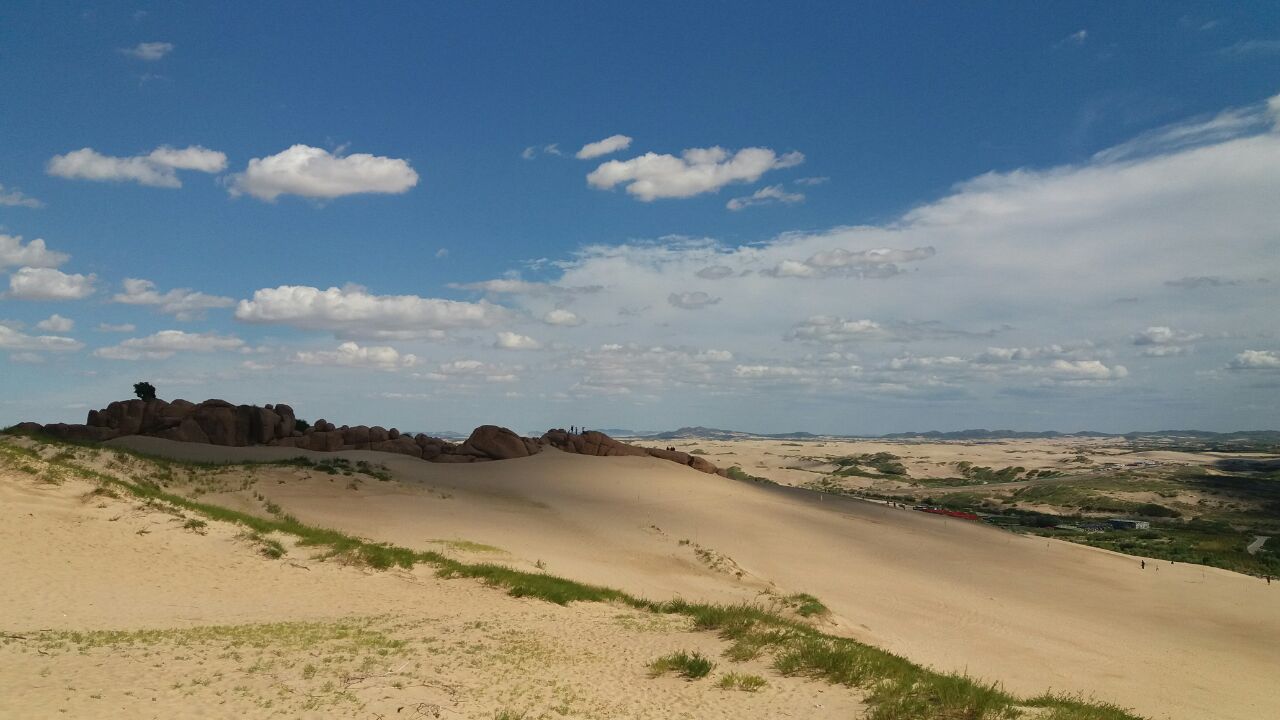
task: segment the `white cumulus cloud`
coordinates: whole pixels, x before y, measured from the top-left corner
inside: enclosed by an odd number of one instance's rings
[[[310,365],[316,365],[367,368],[389,371],[410,367],[417,363],[417,357],[412,354],[402,354],[391,346],[361,346],[354,342],[344,342],[334,351],[321,351],[299,352],[294,355],[295,362]]]
[[[72,331],[75,325],[74,321],[70,319],[57,314],[54,314],[49,317],[37,323],[35,327],[39,330],[55,333],[66,333]]]
[[[1245,350],[1234,357],[1228,364],[1228,369],[1244,371],[1257,370],[1280,370],[1280,352],[1267,350]]]
[[[177,170],[189,170],[215,174],[225,169],[227,160],[224,153],[197,146],[181,148],[162,146],[145,155],[122,157],[108,156],[88,147],[61,155],[56,155],[48,161],[46,168],[48,174],[64,178],[107,182],[133,181],[149,187],[179,188],[183,185],[177,175]]]
[[[574,156],[579,159],[590,159],[620,151],[629,147],[632,141],[630,136],[616,134],[601,140],[584,145]]]
[[[10,276],[8,297],[23,300],[73,300],[85,298],[94,292],[93,286],[96,279],[95,275],[68,274],[52,268],[41,268],[23,267]]]
[[[543,315],[543,322],[550,325],[563,326],[574,326],[581,325],[584,321],[576,314],[569,310],[557,308],[550,311]]]
[[[354,194],[369,193],[401,194],[418,184],[419,177],[406,160],[360,153],[348,155],[335,154],[323,149],[298,143],[277,154],[250,160],[245,170],[231,177],[229,189],[233,195],[247,194],[265,201],[273,201],[281,195],[288,194],[311,198],[328,199]]]
[[[13,236],[0,234],[0,269],[8,267],[22,266],[32,268],[54,268],[64,263],[71,258],[68,254],[49,250],[43,239],[34,239],[23,246],[21,236]]]
[[[1171,345],[1190,343],[1203,337],[1201,334],[1173,329],[1167,326],[1151,326],[1134,336],[1133,343],[1138,346]]]
[[[448,329],[491,326],[505,318],[508,313],[504,308],[484,301],[473,303],[406,295],[376,295],[359,286],[333,287],[323,290],[308,286],[282,286],[257,290],[251,300],[240,300],[234,317],[245,322],[287,325],[305,329],[330,331],[340,335],[374,337],[434,337],[436,332]]]
[[[507,331],[500,331],[497,335],[494,347],[501,349],[512,350],[536,350],[542,347],[541,343],[531,337],[513,332]]]
[[[648,153],[625,161],[613,160],[602,164],[587,176],[588,184],[599,189],[610,189],[623,184],[628,193],[646,202],[661,198],[685,198],[716,191],[728,184],[754,182],[768,171],[795,166],[805,161],[803,153],[793,152],[778,156],[772,149],[755,147],[742,149],[733,154],[721,147],[687,149],[678,157],[668,154]]]

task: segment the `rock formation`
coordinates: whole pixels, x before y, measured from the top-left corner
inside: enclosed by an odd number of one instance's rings
[[[704,458],[677,451],[628,445],[597,431],[571,433],[562,429],[550,430],[538,439],[523,437],[506,428],[493,425],[480,426],[460,445],[422,434],[412,436],[378,426],[340,426],[321,419],[304,430],[298,430],[294,410],[288,405],[235,405],[215,398],[200,403],[141,399],[113,402],[103,409],[90,411],[84,425],[23,423],[14,428],[20,432],[38,432],[69,440],[99,442],[127,435],[147,435],[176,441],[231,446],[269,445],[327,452],[346,450],[369,450],[407,455],[432,462],[461,463],[514,459],[535,455],[547,447],[576,454],[600,456],[649,456],[678,463],[706,473],[725,474]]]

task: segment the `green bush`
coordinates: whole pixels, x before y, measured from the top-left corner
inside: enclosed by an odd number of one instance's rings
[[[145,381],[141,381],[133,385],[135,393],[140,400],[148,401],[156,399],[156,388],[150,383]]]

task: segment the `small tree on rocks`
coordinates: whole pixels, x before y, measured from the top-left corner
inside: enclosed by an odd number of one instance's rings
[[[138,398],[144,401],[148,401],[156,399],[156,389],[151,383],[144,381],[133,384],[134,391]]]

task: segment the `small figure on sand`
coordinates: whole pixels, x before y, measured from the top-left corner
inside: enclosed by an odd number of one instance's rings
[[[1141,567],[1144,571],[1145,569],[1145,560],[1142,560],[1141,563]]]

